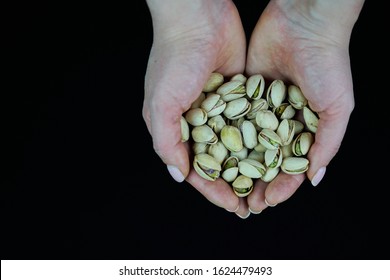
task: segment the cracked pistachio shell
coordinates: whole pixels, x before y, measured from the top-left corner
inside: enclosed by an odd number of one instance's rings
[[[217,94],[213,93],[210,93],[201,104],[201,108],[206,112],[208,117],[210,118],[219,115],[223,112],[226,107],[226,102],[222,100],[221,96]]]
[[[221,141],[218,141],[217,143],[213,145],[209,145],[208,152],[208,154],[215,158],[219,164],[222,164],[224,161],[228,156],[229,152]]]
[[[200,106],[204,99],[206,98],[205,93],[201,92],[197,99],[192,103],[190,108],[200,108]]]
[[[307,171],[309,166],[309,160],[303,157],[288,157],[283,159],[281,166],[281,170],[285,173],[290,174],[299,174],[303,173]]]
[[[283,157],[280,147],[278,149],[272,150],[267,150],[265,153],[265,165],[269,168],[275,168],[280,167]]]
[[[190,136],[189,127],[189,126],[186,120],[182,115],[181,118],[180,122],[181,126],[181,141],[184,142],[188,141]]]
[[[254,149],[254,150],[258,152],[262,152],[264,153],[267,149],[265,146],[260,143],[258,143]]]
[[[250,119],[249,121],[253,124],[257,132],[257,133],[261,131],[261,130],[264,129],[259,126],[258,125],[256,121],[256,119]]]
[[[262,163],[266,162],[265,161],[265,152],[259,152],[255,150],[250,151],[247,157],[248,159],[252,159]]]
[[[265,173],[260,179],[265,182],[270,182],[278,175],[280,171],[280,167],[276,167],[278,168],[267,168]]]
[[[292,120],[295,124],[294,135],[296,135],[303,131],[304,127],[304,124],[301,122],[297,120]]]
[[[267,89],[266,98],[268,103],[271,108],[274,108],[280,106],[285,99],[286,97],[286,88],[285,84],[283,80],[277,79],[271,83]]]
[[[192,108],[187,111],[184,116],[187,122],[193,126],[199,126],[204,125],[207,121],[208,120],[207,116],[207,112],[200,108]]]
[[[217,116],[212,117],[208,120],[207,125],[211,127],[216,134],[219,134],[222,129],[226,124],[225,120],[224,119],[221,115],[217,115]]]
[[[263,94],[265,86],[265,82],[264,77],[260,74],[256,74],[249,77],[246,82],[246,92],[248,97],[255,100],[261,98]]]
[[[246,176],[250,178],[260,178],[265,174],[266,168],[263,164],[255,160],[246,158],[242,160],[238,163],[239,173]]]
[[[291,104],[287,103],[283,103],[277,107],[274,108],[273,111],[276,116],[280,119],[292,119],[295,115],[296,112],[294,108]]]
[[[250,120],[251,119],[255,119],[258,111],[261,110],[266,110],[269,108],[268,104],[266,100],[262,98],[259,99],[251,101],[251,108],[249,112],[247,113],[246,118]]]
[[[248,113],[251,107],[251,105],[247,99],[245,98],[240,98],[227,102],[226,107],[223,113],[228,119],[234,120],[244,116]]]
[[[206,92],[211,92],[215,91],[223,84],[224,80],[224,78],[222,74],[215,72],[213,72],[209,77],[204,86],[202,91],[208,93]]]
[[[228,81],[220,86],[217,90],[216,93],[221,95],[222,99],[227,102],[230,101],[240,98],[246,95],[246,91],[244,83],[243,85],[240,81]]]
[[[237,127],[226,125],[227,126],[223,127],[220,134],[221,140],[227,149],[232,152],[237,152],[243,149],[243,143],[241,133],[239,129]]]
[[[247,158],[248,154],[248,149],[245,147],[244,147],[239,151],[235,152],[231,152],[230,155],[233,156],[237,157],[239,160],[243,160],[243,159]]]
[[[211,156],[208,154],[197,154],[199,155],[195,155],[193,163],[194,168],[197,173],[203,178],[210,181],[214,181],[219,177],[221,169],[221,165]]]
[[[242,125],[241,124],[245,121],[245,117],[240,117],[240,118],[232,120],[231,119],[227,119],[228,125],[234,126],[238,128]]]
[[[292,143],[290,143],[290,144],[282,146],[281,147],[281,151],[284,159],[285,158],[294,156],[294,155],[292,151]]]
[[[304,121],[308,130],[313,133],[316,133],[319,119],[318,118],[314,112],[306,106],[303,109],[303,113]]]
[[[256,115],[256,122],[258,126],[262,128],[266,128],[271,130],[275,130],[277,129],[279,125],[279,121],[275,114],[270,110],[259,110]]]
[[[213,144],[217,143],[218,139],[218,138],[214,131],[207,125],[200,125],[202,126],[197,126],[193,128],[191,132],[192,138],[195,142],[207,143],[208,144]]]
[[[287,119],[283,119],[280,123],[278,127],[276,132],[279,136],[281,140],[281,143],[283,146],[291,143],[295,134],[294,132],[295,130],[295,123],[293,120]]]
[[[239,73],[240,74],[237,74],[232,77],[231,77],[230,81],[238,81],[242,83],[243,84],[245,84],[247,80],[247,76],[246,78],[243,74]]]
[[[240,175],[233,181],[232,185],[234,193],[239,197],[245,197],[249,195],[252,192],[253,188],[253,183],[252,179],[244,175]]]
[[[314,140],[313,134],[310,132],[301,132],[301,133],[297,135],[297,136],[292,143],[292,151],[294,155],[298,156],[302,156],[307,154]]]
[[[300,110],[307,105],[307,100],[304,96],[301,90],[298,86],[294,85],[289,85],[288,88],[288,98],[287,96],[288,101],[295,109]]]
[[[278,148],[281,144],[281,140],[279,136],[272,130],[265,128],[261,130],[258,135],[258,140],[260,144],[261,144],[267,149],[273,150]]]
[[[253,149],[257,144],[257,132],[255,127],[252,122],[248,121],[249,120],[244,120],[240,127],[241,133],[242,133],[243,143],[245,147],[249,149]]]
[[[239,159],[233,156],[231,156],[225,160],[222,166],[222,170],[223,170],[221,177],[227,182],[232,182],[237,178],[238,174],[238,165]]]
[[[198,142],[194,142],[192,146],[192,148],[194,152],[195,156],[197,154],[207,153],[209,145],[210,144]]]

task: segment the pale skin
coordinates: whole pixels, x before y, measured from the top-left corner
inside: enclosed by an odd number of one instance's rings
[[[246,53],[246,40],[239,13],[231,0],[218,0],[214,1],[202,0],[147,0],[153,22],[154,38],[145,79],[145,95],[143,111],[144,120],[153,139],[154,148],[176,181],[187,181],[212,203],[244,218],[259,213],[267,207],[278,204],[290,198],[307,177],[315,186],[321,181],[327,166],[340,148],[354,104],[353,87],[348,48],[352,30],[364,4],[364,0],[334,0],[330,1],[308,0],[271,0],[259,19],[251,35]],[[189,144],[181,142],[180,117],[198,96],[211,72],[218,72],[228,77],[238,73],[249,75],[261,73],[268,79],[278,78],[294,83],[300,87],[308,100],[311,108],[319,113],[320,120],[314,143],[309,153],[310,167],[307,173],[293,176],[281,173],[270,183],[265,183],[258,179],[252,193],[247,198],[238,198],[232,191],[230,186],[221,179],[211,182],[201,178],[191,167],[191,155]]]

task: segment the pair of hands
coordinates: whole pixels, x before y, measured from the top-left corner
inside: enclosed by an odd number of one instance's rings
[[[246,198],[238,198],[227,183],[220,179],[214,182],[207,181],[196,174],[189,159],[190,147],[181,141],[180,118],[200,93],[211,72],[218,72],[228,77],[238,73],[244,73],[248,76],[259,73],[267,79],[281,79],[299,86],[307,99],[311,108],[319,114],[319,123],[314,143],[308,155],[310,166],[306,177],[316,186],[325,174],[326,167],[337,152],[343,139],[354,104],[353,87],[349,56],[349,43],[352,30],[362,8],[364,0],[321,1],[317,0],[271,0],[257,22],[247,46],[245,35],[239,13],[231,0],[218,0],[214,1],[202,0],[147,0],[153,23],[154,39],[150,54],[145,80],[145,94],[143,110],[143,116],[152,138],[155,151],[166,165],[173,178],[179,182],[186,180],[210,201],[216,205],[245,218],[252,213],[259,213],[268,206],[273,206],[286,200],[294,193],[305,179],[306,174],[292,175],[281,173],[269,184],[257,179],[253,192]]]

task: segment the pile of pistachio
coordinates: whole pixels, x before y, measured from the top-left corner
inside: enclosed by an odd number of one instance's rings
[[[314,140],[318,122],[318,115],[310,107],[300,88],[292,84],[288,84],[281,80],[266,81],[262,75],[258,74],[247,77],[242,74],[238,74],[227,80],[222,74],[215,72],[210,76],[198,98],[182,116],[181,120],[182,142],[190,141],[194,153],[193,166],[196,172],[204,179],[214,181],[220,177],[232,186],[234,193],[240,197],[245,197],[252,192],[255,180],[259,179],[270,183],[280,171],[289,174],[298,174],[306,172],[309,166],[309,161],[306,157]]]

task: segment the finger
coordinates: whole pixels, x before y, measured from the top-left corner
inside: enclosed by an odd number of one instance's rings
[[[285,173],[281,172],[273,181],[269,183],[265,191],[264,203],[269,206],[272,207],[289,199],[296,191],[305,179],[305,174],[290,175]]]
[[[247,199],[244,197],[240,197],[239,200],[239,207],[237,211],[235,211],[235,214],[242,219],[245,219],[249,217],[250,216],[250,212],[248,206]]]
[[[265,191],[267,187],[268,183],[265,182],[261,180],[257,180],[255,184],[254,189],[247,199],[249,210],[252,214],[260,214],[263,210],[267,208],[268,206],[265,202]]]
[[[223,208],[230,212],[234,212],[238,210],[239,204],[239,199],[234,193],[231,187],[222,179],[218,179],[215,181],[209,181],[202,178],[192,169],[187,178],[186,177],[186,181],[192,185],[196,189],[207,199],[212,203],[219,207]]]

